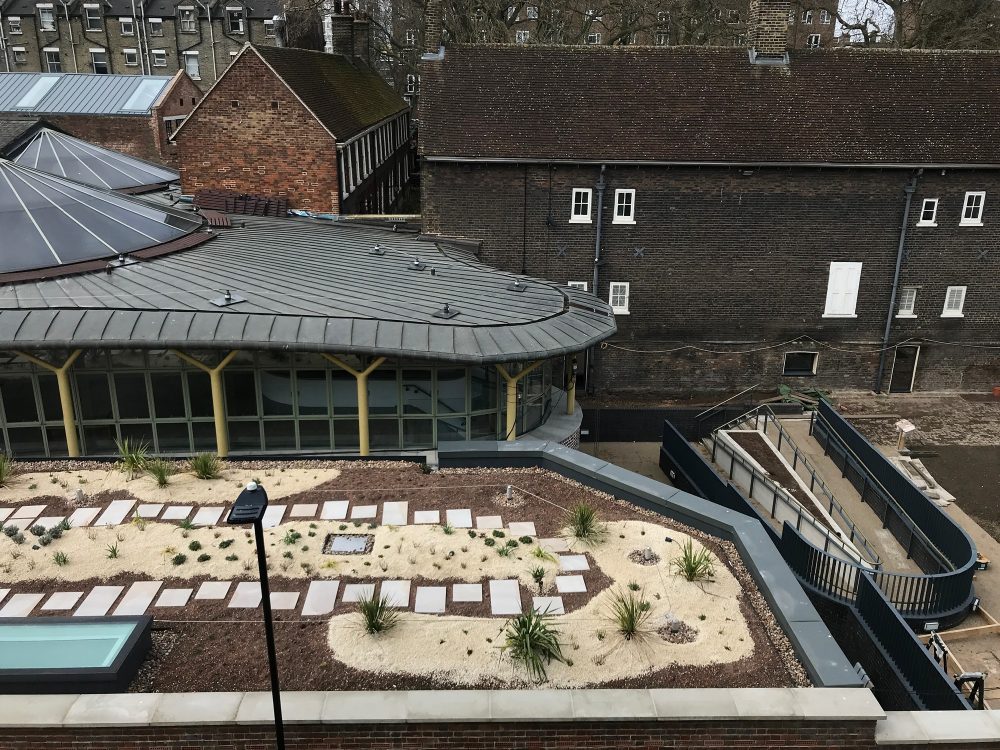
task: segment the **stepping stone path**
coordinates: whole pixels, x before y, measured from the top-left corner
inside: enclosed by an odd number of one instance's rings
[[[83,595],[83,592],[56,592],[51,595],[41,608],[42,611],[58,611],[71,610],[77,603]]]
[[[482,584],[461,584],[455,583],[452,588],[452,602],[481,602],[483,593],[482,588]]]
[[[445,612],[446,605],[447,587],[426,587],[420,586],[416,590],[414,611],[418,613],[440,614]]]
[[[538,540],[539,545],[545,550],[552,553],[566,552],[569,551],[569,546],[567,540],[560,538],[543,538]]]
[[[511,535],[516,537],[527,536],[533,537],[537,536],[534,522],[512,522],[508,524],[508,529]]]
[[[69,522],[72,527],[86,527],[90,525],[99,514],[102,508],[96,507],[86,507],[74,510],[69,517]]]
[[[334,608],[339,587],[339,581],[312,581],[307,591],[301,614],[305,616],[317,616],[331,613]]]
[[[479,529],[484,529],[488,530],[493,529],[503,529],[503,524],[500,516],[480,516],[476,518],[476,527]]]
[[[108,526],[121,524],[125,519],[136,503],[132,500],[115,500],[110,503],[104,511],[93,524],[95,526]]]
[[[231,586],[231,582],[227,581],[220,582],[218,581],[207,581],[202,583],[195,595],[195,599],[200,600],[220,600],[225,598]]]
[[[446,511],[446,520],[448,524],[455,528],[472,528],[472,517],[471,510],[467,509],[452,509]]]
[[[491,612],[495,615],[515,615],[522,612],[519,584],[515,578],[511,580],[489,580]]]
[[[12,514],[14,510],[13,508],[0,508],[0,524],[2,524],[8,516]]]
[[[74,613],[74,616],[105,616],[124,588],[123,586],[96,586],[86,597]]]
[[[277,610],[291,610],[296,607],[299,596],[299,592],[273,592],[271,595],[271,601],[272,609]]]
[[[169,588],[163,590],[153,607],[182,607],[186,605],[193,593],[193,589],[185,589]]]
[[[317,513],[318,505],[314,503],[310,504],[293,504],[289,514],[289,518],[314,518]]]
[[[36,519],[32,525],[40,525],[47,531],[59,525],[64,520],[65,516],[45,516]]]
[[[560,570],[571,572],[576,571],[590,570],[589,564],[585,555],[561,555],[558,557]]]
[[[349,501],[327,501],[323,503],[320,520],[345,520],[347,516],[347,512],[349,504]]]
[[[381,583],[380,596],[386,598],[388,606],[399,608],[407,608],[409,605],[409,599],[411,582],[407,580],[388,580]]]
[[[20,519],[23,523],[25,519],[32,520],[43,514],[47,506],[43,505],[34,505],[30,506],[20,506],[14,511],[9,520],[12,522]]]
[[[440,511],[436,510],[427,510],[423,511],[414,511],[414,524],[440,524]]]
[[[44,598],[44,594],[38,594],[22,593],[13,595],[9,598],[4,606],[0,610],[0,618],[16,618],[27,617],[39,603]]]
[[[116,616],[136,616],[144,614],[163,584],[160,580],[150,582],[136,582],[132,584],[112,614]]]
[[[213,526],[219,523],[219,521],[225,509],[224,506],[211,506],[198,509],[192,521],[193,525],[198,526]]]
[[[262,597],[262,591],[260,582],[240,582],[237,585],[233,595],[228,605],[229,608],[255,608],[261,605]]]
[[[163,521],[175,520],[179,521],[187,518],[194,506],[168,506],[161,517]]]
[[[264,512],[262,519],[262,524],[263,528],[274,528],[280,524],[287,508],[285,505],[269,505]]]
[[[364,506],[354,506],[351,512],[351,519],[373,519],[377,517],[378,505],[366,505]]]
[[[555,580],[557,592],[561,594],[568,593],[582,593],[587,591],[585,581],[582,575],[570,575],[566,576],[556,576]]]
[[[559,615],[565,614],[565,611],[562,598],[558,596],[552,597],[537,596],[533,598],[533,607],[534,611],[540,614]]]
[[[147,519],[153,519],[157,517],[163,509],[163,504],[140,504],[137,509],[136,513],[136,517]]]
[[[344,591],[342,601],[346,603],[356,602],[363,598],[368,599],[374,597],[375,587],[375,583],[370,584],[348,584],[344,586]]]
[[[383,510],[382,521],[383,525],[400,526],[406,525],[408,521],[408,502],[402,501],[398,502],[387,502],[383,503]]]
[[[8,588],[0,588],[0,602],[2,602],[11,589]]]

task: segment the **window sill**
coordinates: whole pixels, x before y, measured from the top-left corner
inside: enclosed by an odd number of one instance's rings
[[[783,376],[788,377],[815,377],[816,373],[811,371],[807,372],[791,371],[787,371],[782,373]]]
[[[930,222],[918,221],[916,225],[918,227],[936,227],[938,226],[936,222]]]
[[[964,313],[942,313],[940,317],[945,318],[964,318]]]
[[[918,316],[914,314],[897,314],[894,318],[901,319],[916,319]]]
[[[591,224],[592,220],[589,218],[570,218],[569,223],[587,224]]]
[[[962,220],[959,225],[961,227],[982,227],[983,223],[981,220],[977,221],[966,221]]]
[[[629,310],[625,309],[618,309],[612,308],[612,311],[614,315],[630,315],[630,314]]]
[[[835,314],[825,313],[821,316],[824,318],[844,318],[848,319],[853,318],[857,318],[857,314]]]
[[[636,225],[636,222],[634,219],[630,220],[614,218],[612,224]]]

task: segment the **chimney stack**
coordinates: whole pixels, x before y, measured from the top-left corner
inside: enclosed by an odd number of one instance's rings
[[[788,30],[788,20],[790,5],[789,0],[750,0],[748,29],[749,35],[751,63],[759,64],[782,65],[788,62],[787,48]]]
[[[433,59],[438,57],[443,45],[443,24],[441,0],[427,0],[425,15],[425,24],[423,46],[423,57]]]

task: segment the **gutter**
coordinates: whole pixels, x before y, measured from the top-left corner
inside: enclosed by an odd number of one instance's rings
[[[797,167],[820,168],[907,169],[1000,169],[1000,163],[985,163],[979,164],[938,162],[916,163],[835,162],[727,161],[657,160],[644,160],[640,159],[622,160],[527,158],[491,158],[440,156],[423,154],[422,159],[427,162],[505,164],[529,164],[639,166],[721,167],[748,168],[784,168]]]
[[[878,367],[873,389],[877,393],[883,392],[881,387],[884,370],[887,349],[890,338],[891,330],[901,273],[901,267],[904,256],[910,209],[917,182],[923,171],[921,168],[912,177],[909,183],[904,187],[905,199],[904,211],[897,250],[897,254],[890,299],[880,353]]]

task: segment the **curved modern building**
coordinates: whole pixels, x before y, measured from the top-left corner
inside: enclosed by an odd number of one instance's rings
[[[174,208],[160,195],[140,200],[0,160],[0,236],[7,238],[0,251],[0,398],[3,445],[16,456],[108,455],[120,438],[144,439],[156,453],[181,455],[204,449],[226,454],[427,449],[446,439],[510,439],[539,427],[553,412],[575,412],[571,357],[615,333],[610,307],[583,291],[488,268],[465,248],[382,229],[304,219],[236,217],[232,228],[210,228],[199,212]]]

